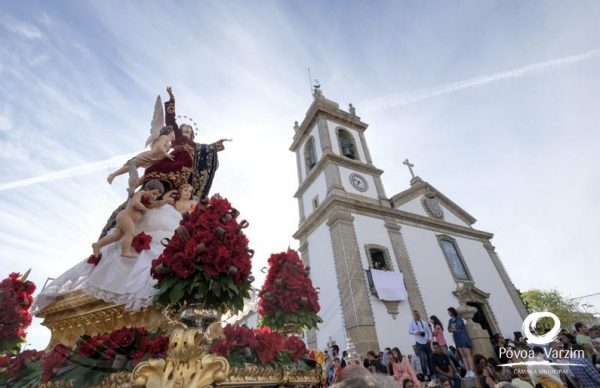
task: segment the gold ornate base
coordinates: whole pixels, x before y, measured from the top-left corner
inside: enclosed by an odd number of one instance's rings
[[[51,337],[48,349],[59,343],[69,346],[73,346],[79,337],[84,334],[93,335],[109,332],[124,327],[145,327],[150,331],[167,328],[168,322],[160,311],[150,307],[137,312],[125,311],[123,305],[112,304],[94,298],[80,291],[76,291],[61,296],[36,315],[44,319],[42,324],[50,329]]]

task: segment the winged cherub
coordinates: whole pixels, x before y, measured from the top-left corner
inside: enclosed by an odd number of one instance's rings
[[[173,156],[169,154],[172,144],[175,139],[175,133],[173,127],[169,125],[163,126],[163,122],[162,103],[159,95],[156,100],[156,104],[160,109],[155,109],[155,113],[151,125],[151,133],[149,138],[147,139],[146,146],[151,146],[150,150],[142,152],[130,160],[117,170],[107,176],[107,182],[111,185],[115,177],[126,173],[135,171],[140,167],[147,168],[156,162],[166,158],[173,161]],[[135,179],[137,182],[137,173],[135,173]]]

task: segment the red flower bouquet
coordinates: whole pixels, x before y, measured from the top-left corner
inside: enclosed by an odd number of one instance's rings
[[[20,386],[24,387],[31,386],[38,386],[40,374],[39,360],[46,354],[42,351],[30,350],[26,350],[19,353],[15,356],[0,356],[0,384],[3,386]]]
[[[132,241],[132,247],[139,253],[143,251],[144,250],[150,249],[150,244],[152,240],[152,236],[148,235],[143,232],[141,232],[137,235],[136,235]]]
[[[288,251],[271,255],[268,261],[269,271],[259,295],[259,314],[261,318],[259,325],[282,331],[308,330],[316,328],[322,320],[317,314],[320,309],[318,301],[318,295],[297,252],[290,249]]]
[[[159,290],[154,299],[160,306],[179,305],[200,302],[204,307],[221,311],[231,310],[235,312],[243,309],[243,298],[248,298],[252,279],[250,275],[252,251],[248,247],[248,240],[242,230],[249,224],[245,221],[237,222],[238,213],[227,200],[216,195],[205,205],[196,206],[192,213],[183,220],[161,255],[152,262],[151,275],[159,281],[155,287]]]
[[[212,353],[228,358],[231,364],[235,366],[241,366],[246,363],[249,363],[258,365],[263,364],[282,365],[300,362],[306,358],[308,351],[303,341],[299,338],[295,336],[286,337],[279,333],[273,332],[267,327],[253,329],[243,326],[237,326],[227,325],[224,329],[224,338],[218,339],[212,342],[210,349]]]
[[[51,352],[43,359],[41,370],[41,383],[56,379],[72,380],[74,387],[92,386],[101,382],[108,374],[120,370],[126,370],[131,371],[136,364],[148,358],[162,358],[166,356],[169,341],[168,337],[155,333],[148,333],[145,328],[123,328],[105,334],[91,336],[85,335],[80,337],[74,350],[61,344],[55,346]]]
[[[32,318],[31,314],[29,310],[33,300],[32,295],[36,288],[33,282],[25,280],[26,277],[20,278],[20,273],[11,273],[8,277],[0,282],[0,353],[7,354],[16,354],[19,350],[21,345],[25,340],[27,328],[31,325]]]

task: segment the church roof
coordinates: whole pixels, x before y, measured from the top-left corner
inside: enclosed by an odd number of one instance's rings
[[[418,177],[415,177],[411,183],[411,187],[395,195],[390,200],[393,208],[397,208],[403,204],[408,202],[413,199],[424,195],[435,196],[442,205],[453,213],[468,225],[473,225],[477,220],[457,204],[442,193],[429,183],[422,180]]]

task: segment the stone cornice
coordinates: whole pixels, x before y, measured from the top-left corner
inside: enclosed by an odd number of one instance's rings
[[[297,239],[305,239],[307,235],[323,222],[327,222],[340,205],[346,211],[367,215],[374,215],[383,218],[391,218],[398,221],[399,223],[429,229],[439,233],[448,233],[457,236],[463,236],[480,240],[488,240],[492,238],[493,234],[472,228],[450,223],[445,221],[423,216],[397,209],[385,207],[333,194],[328,197],[309,217],[302,222],[293,237]]]
[[[470,225],[475,224],[476,219],[459,206],[430,184],[427,182],[421,181],[411,186],[410,188],[395,195],[390,199],[393,207],[396,207],[409,201],[421,195],[425,194],[429,191],[435,193],[435,196],[451,211],[464,222]]]
[[[324,153],[318,162],[310,171],[305,179],[300,184],[294,196],[296,198],[300,197],[304,192],[324,170],[328,163],[338,166],[342,166],[376,176],[383,174],[383,171],[371,165],[345,157],[336,154],[330,151]]]
[[[321,96],[314,99],[297,131],[294,136],[293,142],[290,147],[291,151],[295,152],[300,145],[302,138],[303,140],[315,121],[316,122],[321,115],[334,119],[359,131],[362,132],[368,127],[368,124],[362,122],[359,116],[353,115],[340,109],[338,104]]]

